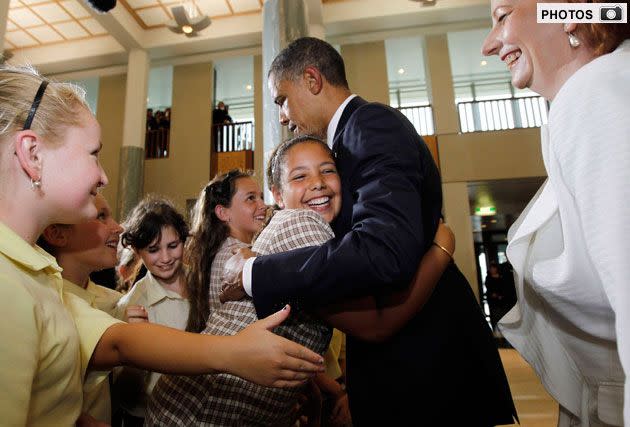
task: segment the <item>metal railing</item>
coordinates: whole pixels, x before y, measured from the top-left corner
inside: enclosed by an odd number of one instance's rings
[[[254,123],[250,121],[248,122],[242,122],[222,124],[212,125],[212,137],[214,149],[217,152],[225,152],[247,150],[254,150]]]
[[[169,149],[170,129],[166,128],[162,128],[154,130],[147,130],[145,138],[145,159],[165,158],[168,157]]]
[[[420,135],[432,135],[435,133],[432,107],[431,105],[419,105],[415,106],[398,107],[398,110],[408,118]]]
[[[547,123],[548,106],[546,101],[541,96],[533,96],[529,97],[518,97],[461,102],[456,105],[459,115],[461,131],[465,133],[479,131],[488,131],[537,127]]]

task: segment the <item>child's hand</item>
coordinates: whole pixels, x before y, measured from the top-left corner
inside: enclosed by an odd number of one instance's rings
[[[149,322],[148,318],[148,314],[146,310],[143,306],[137,305],[131,305],[126,308],[125,313],[125,320],[129,323],[138,323]]]

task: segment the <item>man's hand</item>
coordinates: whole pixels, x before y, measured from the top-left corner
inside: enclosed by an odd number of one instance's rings
[[[246,295],[243,287],[242,278],[242,272],[245,261],[250,258],[257,255],[247,246],[236,251],[234,255],[227,261],[223,272],[222,291],[219,297],[221,304],[230,301],[237,301],[243,299]]]

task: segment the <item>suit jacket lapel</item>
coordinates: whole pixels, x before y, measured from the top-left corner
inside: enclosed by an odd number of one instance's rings
[[[350,101],[343,111],[335,132],[332,148],[334,154],[337,155],[338,142],[342,140],[346,125],[349,119],[354,112],[361,106],[367,104],[367,101],[358,96],[356,96]]]

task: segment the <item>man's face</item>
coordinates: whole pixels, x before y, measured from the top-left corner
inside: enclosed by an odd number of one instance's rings
[[[319,98],[309,90],[309,80],[305,77],[301,77],[295,81],[289,80],[277,80],[273,74],[268,79],[269,88],[275,104],[279,106],[279,118],[281,125],[286,126],[296,135],[311,134],[325,139],[328,124],[322,118],[321,110],[319,107]]]

